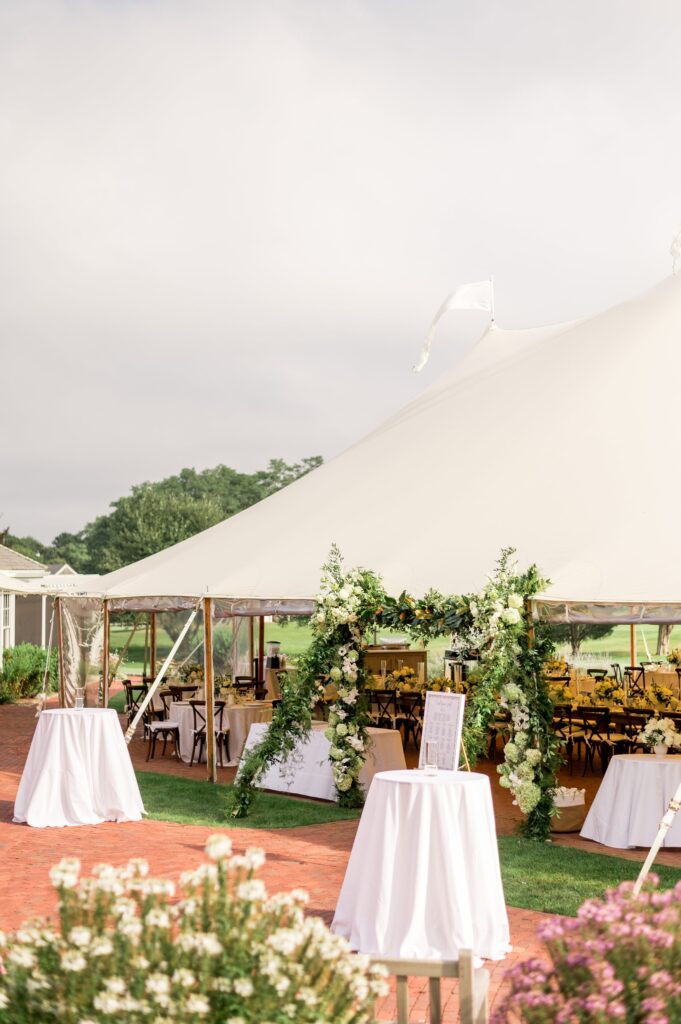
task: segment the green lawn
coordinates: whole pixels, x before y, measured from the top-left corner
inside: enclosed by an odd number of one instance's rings
[[[630,664],[630,629],[628,625],[615,627],[609,635],[596,639],[591,639],[584,642],[579,653],[601,661],[604,668],[614,662]],[[658,627],[653,625],[637,626],[636,632],[637,644],[637,661],[646,660],[646,654],[643,638],[644,634],[652,659],[656,658],[656,650],[658,631]],[[672,629],[670,648],[681,647],[681,626],[676,626]],[[571,660],[568,647],[563,649],[563,653]]]
[[[292,828],[297,826],[322,824],[359,817],[359,811],[342,809],[333,804],[270,794],[259,794],[247,819],[228,819],[226,809],[229,786],[147,772],[136,772],[145,807],[150,818],[181,823],[221,827],[268,829]]]
[[[602,896],[605,890],[625,880],[635,879],[641,866],[638,862],[528,840],[513,836],[501,836],[498,840],[506,903],[513,907],[574,916],[581,903],[588,898]],[[153,773],[138,772],[137,777],[149,818],[223,828],[275,829],[326,823],[358,817],[360,812],[340,809],[334,804],[312,802],[292,797],[258,794],[250,816],[244,819],[230,819],[225,815],[229,787]],[[681,880],[681,870],[658,866],[662,887],[668,888]]]

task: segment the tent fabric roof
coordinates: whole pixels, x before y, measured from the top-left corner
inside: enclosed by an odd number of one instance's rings
[[[681,278],[671,277],[639,298],[579,322],[529,330],[489,329],[456,368],[349,450],[272,496],[203,533],[101,579],[101,586],[112,599],[175,595],[235,599],[312,599],[317,591],[321,568],[333,541],[339,545],[348,565],[363,565],[382,574],[388,591],[421,594],[431,587],[450,593],[478,590],[504,546],[516,546],[521,564],[536,562],[553,583],[545,596],[561,601],[681,603],[681,533],[677,525],[681,501],[681,481],[673,461],[680,422],[674,386],[681,377]]]

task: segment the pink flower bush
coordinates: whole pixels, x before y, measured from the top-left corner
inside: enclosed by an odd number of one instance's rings
[[[681,881],[671,890],[659,891],[657,877],[652,877],[638,896],[633,896],[633,883],[624,883],[614,890],[608,890],[603,900],[588,900],[581,907],[576,918],[552,918],[540,927],[538,933],[547,947],[551,961],[532,959],[519,964],[505,975],[511,989],[492,1017],[491,1024],[514,1022],[518,1024],[607,1024],[611,1021],[627,1024],[677,1024],[681,1021]]]

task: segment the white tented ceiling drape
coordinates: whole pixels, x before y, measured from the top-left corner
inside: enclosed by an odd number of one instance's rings
[[[681,376],[681,278],[669,278],[643,296],[576,323],[526,330],[489,329],[467,357],[453,370],[364,439],[312,473],[242,513],[182,543],[101,579],[109,598],[128,604],[148,598],[214,596],[233,602],[235,609],[309,610],[332,541],[338,544],[349,565],[362,565],[381,573],[388,590],[463,592],[479,589],[503,547],[516,546],[521,564],[535,562],[551,580],[546,599],[602,608],[618,604],[663,608],[677,608],[681,599],[681,533],[678,528],[681,482],[675,463],[680,422],[675,387]]]

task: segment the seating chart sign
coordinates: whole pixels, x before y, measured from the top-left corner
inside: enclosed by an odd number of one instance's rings
[[[419,768],[425,767],[426,743],[430,741],[437,741],[438,767],[444,770],[458,770],[465,701],[465,695],[444,692],[428,691],[426,697],[419,760]]]

